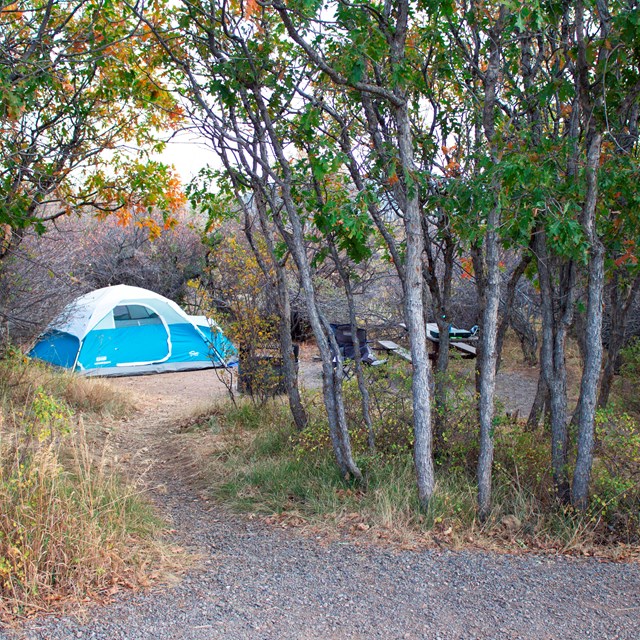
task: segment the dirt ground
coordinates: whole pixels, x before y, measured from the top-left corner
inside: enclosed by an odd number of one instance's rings
[[[222,374],[211,369],[197,371],[170,373],[142,376],[116,378],[112,379],[114,385],[137,394],[141,394],[146,402],[156,403],[177,416],[192,413],[200,407],[204,407],[227,396],[228,392],[221,379]],[[526,417],[530,410],[536,390],[538,371],[533,368],[522,366],[501,371],[497,377],[497,396],[504,404],[507,411],[518,411],[521,417]],[[322,372],[321,363],[316,360],[317,351],[313,345],[305,345],[301,350],[300,373],[300,382],[303,387],[309,389],[321,388],[322,383]],[[184,407],[184,412],[179,411]]]
[[[116,387],[141,396],[146,402],[175,410],[176,414],[180,415],[180,407],[184,408],[185,413],[192,412],[200,406],[205,406],[214,401],[225,397],[227,390],[215,370],[211,369],[130,377],[113,378],[110,382]]]

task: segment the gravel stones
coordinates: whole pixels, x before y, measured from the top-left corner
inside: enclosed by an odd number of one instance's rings
[[[327,544],[212,509],[206,510],[171,491],[165,507],[173,515],[178,541],[201,554],[203,562],[174,587],[124,595],[111,605],[93,608],[84,622],[68,617],[35,621],[11,637],[44,640],[92,639],[107,640],[158,640],[328,638],[439,638],[443,640],[500,639],[559,639],[638,640],[640,636],[640,570],[637,565],[532,556],[497,555],[475,552],[400,552],[354,546],[347,541]]]

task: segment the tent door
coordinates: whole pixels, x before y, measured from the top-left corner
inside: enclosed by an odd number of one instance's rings
[[[118,366],[137,366],[157,363],[165,361],[171,356],[171,344],[169,328],[164,320],[150,307],[140,304],[128,304],[115,307],[113,311],[113,319],[112,328],[95,329],[86,336],[82,349],[81,364],[84,369],[104,368]]]

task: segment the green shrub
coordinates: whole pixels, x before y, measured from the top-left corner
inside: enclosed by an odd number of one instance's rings
[[[640,426],[635,418],[625,413],[619,413],[611,408],[598,410],[596,417],[596,439],[595,458],[593,470],[593,487],[590,513],[593,521],[602,520],[601,535],[606,536],[613,536],[633,544],[640,542]]]
[[[370,398],[370,412],[375,440],[376,454],[383,459],[389,459],[399,455],[405,455],[412,450],[413,444],[411,385],[410,368],[402,361],[392,358],[384,365],[366,368],[365,372]],[[355,455],[368,455],[368,431],[363,418],[361,399],[356,379],[352,378],[345,384],[344,389],[346,414]]]
[[[439,418],[441,431],[439,439],[435,444],[435,457],[438,464],[451,472],[467,474],[473,474],[475,470],[479,453],[479,434],[477,424],[477,395],[473,386],[473,381],[458,372],[449,371],[445,374],[436,374],[442,377],[446,391],[443,407],[436,407],[434,402],[434,419]]]
[[[215,494],[231,507],[274,516],[277,522],[304,522],[397,540],[406,544],[427,538],[457,546],[470,543],[494,547],[592,551],[595,543],[615,549],[613,542],[638,544],[639,462],[638,426],[631,417],[599,412],[591,510],[586,515],[557,503],[551,472],[550,436],[546,433],[526,431],[523,423],[505,413],[498,404],[494,421],[494,444],[493,507],[489,518],[481,524],[476,517],[476,471],[478,448],[475,396],[469,377],[454,371],[448,378],[448,392],[443,412],[443,437],[436,460],[436,488],[427,513],[421,512],[416,495],[412,451],[410,374],[401,362],[390,362],[388,367],[367,368],[376,451],[369,451],[356,380],[349,380],[343,389],[354,455],[366,481],[361,485],[343,482],[337,471],[320,396],[305,397],[311,422],[302,433],[294,431],[284,403],[270,402],[260,409],[248,403],[244,407],[221,406],[223,428],[218,432],[225,444],[214,482]]]
[[[621,350],[622,365],[620,371],[620,388],[624,406],[627,411],[640,412],[640,399],[638,395],[638,388],[640,385],[640,338],[634,338],[625,348]]]

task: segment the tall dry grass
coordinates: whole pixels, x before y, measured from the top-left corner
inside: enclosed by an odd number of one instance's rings
[[[153,541],[160,528],[160,523],[137,489],[122,482],[111,470],[95,439],[88,436],[89,427],[111,416],[131,411],[130,402],[102,381],[82,379],[68,374],[59,374],[45,367],[31,363],[14,354],[0,360],[0,596],[0,618],[20,616],[47,609],[59,601],[92,596],[117,589],[119,584],[132,585],[141,567],[153,562],[158,549]]]

